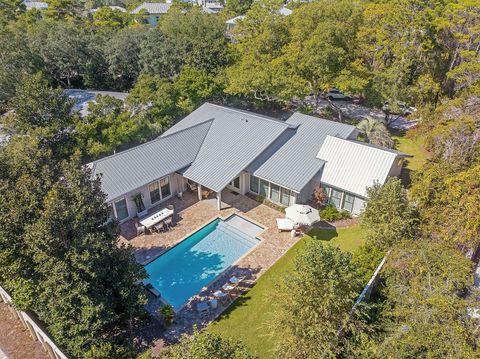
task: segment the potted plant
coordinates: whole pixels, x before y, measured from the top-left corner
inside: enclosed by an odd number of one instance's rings
[[[165,326],[168,327],[173,323],[175,313],[173,307],[170,305],[165,305],[160,308],[159,312],[161,315],[163,319]]]
[[[140,192],[139,192],[132,197],[132,198],[137,208],[137,216],[140,217],[148,213],[147,212],[143,200],[143,194]]]

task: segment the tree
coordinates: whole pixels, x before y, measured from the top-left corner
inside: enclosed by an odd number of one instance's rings
[[[114,153],[121,145],[125,146],[129,144],[141,142],[150,138],[151,134],[147,123],[139,116],[132,116],[129,112],[125,111],[123,101],[114,98],[109,96],[97,96],[94,103],[89,104],[89,113],[86,117],[78,119],[76,126],[76,135],[79,140],[80,148],[84,154],[90,157],[96,158],[100,155]]]
[[[319,206],[323,206],[327,203],[328,199],[328,197],[324,189],[319,185],[317,185],[314,190],[312,198],[315,203]]]
[[[226,0],[225,5],[225,10],[229,12],[231,12],[237,15],[244,14],[249,10],[252,5],[254,1],[252,0]]]
[[[394,142],[391,137],[385,125],[381,122],[370,117],[368,117],[359,122],[356,127],[361,131],[366,141],[366,142],[385,147],[390,148],[394,148]]]
[[[163,78],[173,78],[178,75],[186,57],[185,49],[185,45],[178,41],[174,41],[171,37],[167,36],[157,28],[150,30],[140,45],[140,49],[139,60],[142,73],[153,76],[159,76]]]
[[[277,357],[294,358],[315,358],[324,357],[355,356],[356,349],[364,328],[357,311],[351,312],[353,305],[361,290],[362,284],[356,269],[351,260],[351,255],[335,247],[326,245],[314,241],[307,243],[298,253],[295,259],[293,269],[286,274],[278,285],[271,299],[274,310],[273,318],[270,324],[277,343],[276,352]]]
[[[479,324],[467,315],[470,309],[476,306],[475,297],[476,293],[472,287],[472,269],[471,262],[457,250],[447,243],[437,243],[425,238],[417,241],[407,241],[399,243],[391,253],[387,262],[384,275],[386,283],[383,293],[387,298],[389,304],[382,316],[385,321],[386,336],[380,340],[378,349],[379,357],[428,358],[460,357],[464,358],[479,357],[478,338],[475,334]],[[466,297],[461,294],[473,290],[472,294]]]
[[[52,154],[56,159],[68,157],[71,153],[74,143],[72,133],[74,122],[74,117],[72,113],[73,102],[64,94],[63,90],[51,88],[43,78],[41,73],[34,75],[26,75],[19,81],[15,91],[15,96],[9,101],[8,106],[14,112],[4,117],[2,121],[6,131],[13,135],[26,135],[38,138],[42,145],[52,150]]]
[[[153,134],[160,134],[170,127],[174,119],[178,113],[177,102],[177,92],[174,86],[170,81],[157,77],[142,75],[139,78],[135,86],[130,92],[126,101],[129,111],[134,115],[144,117],[149,124]]]
[[[117,223],[108,221],[110,210],[105,202],[105,195],[101,191],[99,179],[92,180],[90,171],[80,165],[77,156],[63,162],[51,161],[50,150],[41,148],[35,138],[15,135],[9,144],[0,149],[2,169],[0,176],[0,202],[2,206],[0,224],[0,281],[12,292],[15,305],[22,310],[33,310],[44,323],[56,342],[64,346],[73,357],[80,357],[91,348],[108,343],[120,346],[133,322],[143,310],[143,291],[139,284],[145,277],[144,269],[136,263],[131,250],[118,244]]]
[[[142,28],[125,28],[115,33],[108,42],[105,49],[105,54],[108,64],[110,73],[114,81],[117,88],[121,90],[125,90],[130,88],[136,80],[140,72],[139,56],[141,43],[145,38],[147,29]]]
[[[168,348],[160,354],[162,359],[222,359],[226,358],[243,359],[254,359],[255,357],[249,353],[243,344],[239,341],[229,338],[224,338],[218,335],[206,331],[202,332],[199,332],[195,330],[192,336],[184,335],[178,344]]]
[[[360,217],[362,225],[366,232],[368,241],[371,241],[376,247],[385,251],[389,249],[393,244],[405,238],[412,238],[418,225],[418,220],[417,215],[413,207],[409,204],[406,191],[398,178],[389,178],[383,186],[377,183],[367,189],[367,193],[368,201],[365,208]]]
[[[105,29],[112,31],[117,31],[129,25],[130,20],[128,14],[117,9],[112,9],[106,6],[105,6],[98,9],[93,15],[93,25],[100,28]]]
[[[35,27],[35,31],[32,34],[31,46],[34,52],[36,52],[41,60],[41,65],[44,73],[52,78],[53,81],[66,87],[71,87],[74,80],[80,80],[84,74],[89,57],[88,46],[85,35],[82,28],[70,22],[64,22],[42,21]]]
[[[83,2],[79,1],[71,0],[48,0],[48,8],[45,12],[46,16],[51,19],[58,20],[71,19],[80,16],[83,9]]]
[[[222,92],[223,88],[222,84],[220,83],[221,77],[208,74],[206,71],[198,69],[185,65],[182,69],[178,77],[175,82],[175,86],[178,92],[179,99],[178,100],[178,106],[186,113],[190,113],[205,101]]]
[[[209,73],[216,73],[223,68],[229,63],[229,52],[228,43],[225,34],[225,24],[220,17],[203,12],[201,7],[195,7],[187,13],[180,8],[173,8],[161,18],[158,25],[161,32],[166,36],[174,43],[183,48],[184,59],[184,63],[191,66]]]

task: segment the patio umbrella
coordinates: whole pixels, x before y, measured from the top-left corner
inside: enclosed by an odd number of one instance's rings
[[[320,217],[318,211],[310,206],[306,205],[295,204],[285,209],[286,217],[292,220],[296,224],[309,226],[316,222],[320,220]]]

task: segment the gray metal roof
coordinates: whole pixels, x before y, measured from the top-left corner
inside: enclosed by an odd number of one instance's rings
[[[290,189],[299,193],[315,175],[320,171],[324,164],[323,160],[317,158],[317,154],[325,139],[329,135],[337,136],[343,138],[348,138],[355,130],[354,126],[349,125],[305,115],[297,112],[290,117],[286,122],[293,126],[298,126],[290,136],[284,136],[285,142],[282,144],[277,142],[277,148],[268,150],[261,154],[247,169],[256,176]]]
[[[363,197],[367,197],[366,189],[371,186],[377,181],[384,183],[389,173],[396,158],[404,154],[399,152],[366,144],[356,141],[347,140],[332,136],[327,136],[318,154],[318,158],[327,161],[321,173],[321,181],[328,184],[358,195]]]
[[[136,14],[140,12],[141,10],[145,9],[148,13],[149,14],[166,14],[171,6],[173,4],[171,3],[152,3],[146,2],[136,7],[132,12],[131,10],[131,14]]]
[[[168,136],[157,137],[157,139],[130,149],[93,162],[87,165],[92,168],[93,175],[102,174],[102,189],[107,195],[107,202],[112,200],[149,183],[157,179],[181,169],[189,165],[194,161],[208,131],[213,121],[204,121]]]
[[[220,191],[237,176],[264,151],[286,130],[292,126],[280,121],[248,112],[236,110],[206,103],[172,128],[167,133],[173,133],[197,122],[213,118],[212,124],[196,158],[190,167],[185,170],[184,176],[215,191]]]

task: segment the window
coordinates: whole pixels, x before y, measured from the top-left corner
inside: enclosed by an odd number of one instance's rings
[[[321,185],[321,186],[324,190],[328,198],[329,196],[330,198],[330,187],[326,185],[322,184]]]
[[[251,177],[250,175],[250,191],[255,193],[259,193],[259,179],[256,177],[252,175]]]
[[[115,202],[115,208],[117,216],[117,219],[120,221],[128,217],[128,210],[126,200],[127,199],[123,198]]]
[[[352,212],[353,208],[354,202],[355,197],[352,195],[345,193],[344,197],[344,201],[343,208],[344,209],[350,212]]]
[[[270,199],[274,202],[280,202],[280,188],[278,185],[272,184],[271,185],[271,194]]]
[[[240,187],[240,177],[235,178],[231,183],[230,181],[230,185],[234,187],[235,188],[239,189]]]
[[[149,185],[149,189],[151,202],[153,204],[159,201],[160,201],[161,197],[160,195],[159,186],[158,182],[154,182]]]
[[[286,205],[284,206],[289,206],[290,198],[290,190],[283,188],[281,188],[281,204]]]
[[[340,208],[341,204],[342,192],[332,188],[331,195],[329,201],[329,203],[333,204],[336,208]]]
[[[269,182],[262,180],[260,180],[260,189],[259,194],[264,197],[268,198],[269,190]]]
[[[162,197],[164,199],[169,196],[171,195],[170,183],[169,182],[169,177],[165,177],[160,180],[160,184]]]

